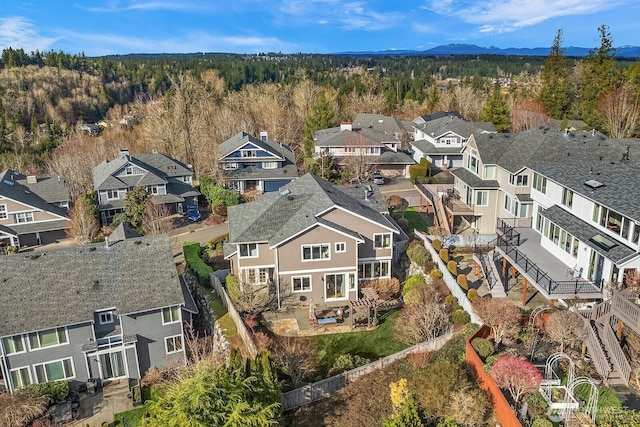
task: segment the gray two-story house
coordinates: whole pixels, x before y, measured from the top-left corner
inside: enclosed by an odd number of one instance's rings
[[[10,392],[25,385],[63,380],[69,381],[73,389],[92,379],[99,379],[103,382],[119,379],[140,378],[151,367],[185,363],[185,353],[183,322],[190,320],[191,314],[197,312],[191,296],[177,274],[167,235],[123,238],[131,234],[120,227],[107,242],[17,255],[0,257],[0,371],[4,388]]]
[[[122,149],[118,158],[110,161],[104,161],[93,169],[93,186],[97,194],[99,208],[102,224],[110,224],[115,214],[124,212],[125,200],[126,193],[136,187],[143,186],[152,196],[153,203],[165,205],[172,214],[185,212],[188,204],[197,204],[197,197],[201,194],[192,186],[193,172],[189,166],[158,152],[133,156],[129,154],[128,150]]]

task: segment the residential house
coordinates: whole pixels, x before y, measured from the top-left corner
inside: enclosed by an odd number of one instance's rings
[[[344,122],[337,127],[315,131],[313,135],[315,146],[314,156],[318,157],[324,152],[328,152],[333,158],[339,168],[344,168],[350,158],[361,159],[369,165],[373,172],[378,172],[387,176],[400,176],[409,177],[409,166],[416,163],[408,155],[400,150],[403,139],[407,135],[405,124],[397,120],[386,116],[369,114],[358,114],[353,122]]]
[[[441,117],[425,121],[422,116],[413,121],[414,139],[411,143],[414,161],[419,162],[424,157],[436,168],[445,169],[463,166],[461,150],[473,134],[496,133],[494,125],[489,122],[473,122],[465,120],[457,115],[453,115]]]
[[[223,142],[218,148],[219,156],[218,163],[226,178],[228,188],[234,189],[242,193],[249,191],[269,192],[276,191],[281,187],[292,181],[298,174],[294,153],[289,146],[269,140],[267,132],[261,132],[260,138],[256,138],[244,132],[240,132]]]
[[[561,131],[542,126],[516,134],[473,134],[463,149],[463,167],[450,171],[454,177],[455,196],[468,205],[473,212],[465,217],[471,227],[481,234],[493,234],[498,219],[508,219],[514,226],[530,226],[534,213],[531,192],[533,178],[531,167],[542,164],[579,164],[592,161],[619,161],[629,150],[635,158],[640,158],[640,140],[620,140],[610,139],[596,131]]]
[[[358,298],[360,281],[390,278],[393,258],[400,252],[394,248],[399,239],[406,238],[389,215],[388,210],[375,185],[338,186],[311,174],[306,174],[287,185],[279,192],[262,194],[253,202],[229,207],[229,222],[230,240],[225,249],[225,257],[231,261],[231,271],[245,282],[259,286],[272,285],[279,305],[306,305],[311,297],[315,303],[337,306]]]
[[[102,162],[93,169],[93,185],[97,194],[100,216],[103,224],[110,224],[115,214],[124,212],[126,193],[136,187],[143,186],[153,197],[153,203],[165,205],[172,214],[184,212],[189,204],[197,204],[197,198],[200,194],[192,185],[193,173],[190,166],[182,163],[163,154],[156,152],[134,156],[130,155],[128,150],[123,149],[116,159]]]
[[[0,174],[0,245],[21,246],[31,246],[52,243],[66,238],[65,230],[70,229],[71,222],[66,216],[69,203],[69,195],[63,177],[38,177],[33,175],[25,176],[11,170],[6,170]]]
[[[66,379],[74,389],[93,378],[104,382],[127,378],[141,378],[149,368],[185,363],[183,322],[188,321],[197,310],[188,290],[177,274],[167,235],[123,238],[134,233],[121,225],[105,243],[101,243],[0,257],[0,367],[5,389],[12,391],[25,385]]]

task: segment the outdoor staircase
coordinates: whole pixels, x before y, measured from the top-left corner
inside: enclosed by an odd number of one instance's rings
[[[626,291],[614,291],[612,298],[597,305],[591,310],[581,312],[585,322],[586,342],[598,373],[611,385],[624,385],[628,386],[631,373],[631,366],[621,347],[615,331],[620,321],[640,334],[640,308],[629,299],[635,299],[633,292]]]
[[[479,265],[486,280],[492,297],[497,298],[502,298],[506,297],[506,286],[504,281],[498,270],[495,260],[495,251],[491,250],[489,253],[475,253],[473,256],[474,261]]]

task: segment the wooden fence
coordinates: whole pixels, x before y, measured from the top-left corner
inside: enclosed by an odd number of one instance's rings
[[[429,251],[434,262],[436,262],[440,271],[443,273],[443,279],[450,291],[452,295],[456,297],[460,306],[470,315],[470,319],[472,323],[481,324],[484,322],[476,315],[472,307],[471,301],[468,298],[465,291],[457,284],[456,278],[452,276],[447,267],[440,257],[438,252],[433,247],[431,242],[426,235],[416,231],[415,233],[419,238],[423,240],[425,246]]]
[[[236,325],[237,331],[243,341],[248,352],[252,358],[256,357],[258,353],[257,349],[251,335],[239,314],[230,300],[228,295],[222,284],[221,280],[215,272],[210,274],[210,283],[215,292],[219,295],[231,318]]]
[[[440,349],[453,335],[452,331],[448,333],[429,341],[423,342],[386,357],[362,366],[314,383],[305,386],[282,394],[283,410],[287,411],[310,403],[319,400],[329,397],[348,384],[365,375],[388,366],[396,361],[405,357],[410,354],[428,351],[434,351]]]
[[[465,359],[468,365],[474,374],[479,386],[489,395],[492,401],[494,410],[502,427],[523,427],[518,419],[514,409],[511,406],[498,386],[493,379],[488,376],[484,369],[484,365],[481,359],[470,344],[472,339],[478,337],[485,338],[489,337],[491,331],[489,327],[483,325],[466,341]]]

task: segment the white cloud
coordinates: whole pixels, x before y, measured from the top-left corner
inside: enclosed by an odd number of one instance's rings
[[[119,12],[139,10],[144,11],[162,10],[175,11],[196,11],[200,10],[211,9],[215,2],[200,1],[182,1],[178,0],[174,1],[147,0],[139,1],[140,0],[126,1],[114,0],[102,3],[98,6],[92,7],[86,7],[83,5],[77,5],[91,12],[109,12],[114,13]]]
[[[429,24],[423,23],[419,23],[415,22],[411,25],[413,31],[419,33],[425,34],[436,33],[438,32],[438,28],[435,26]]]
[[[27,18],[19,16],[0,18],[0,47],[5,47],[22,48],[27,52],[38,50],[43,51],[48,51],[58,39],[53,37],[48,37],[41,35],[37,32],[37,27]]]
[[[475,2],[467,0],[431,0],[425,8],[441,15],[454,16],[468,23],[478,25],[480,33],[505,33],[514,31],[541,23],[550,19],[564,16],[592,14],[616,7],[621,1],[603,0],[531,0],[527,1],[517,0],[480,0]]]

